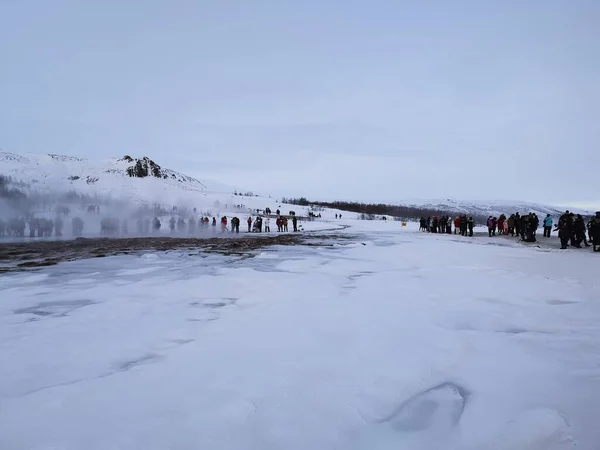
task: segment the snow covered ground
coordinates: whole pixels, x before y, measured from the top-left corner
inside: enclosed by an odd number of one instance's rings
[[[552,251],[523,246],[507,240],[416,233],[416,223],[402,229],[399,222],[359,221],[345,218],[335,223],[352,227],[335,233],[356,235],[354,240],[340,240],[332,247],[283,247],[257,251],[254,258],[196,255],[177,251],[94,259],[61,264],[38,271],[0,276],[0,448],[13,450],[316,449],[520,449],[598,449],[600,444],[600,288],[597,253]]]

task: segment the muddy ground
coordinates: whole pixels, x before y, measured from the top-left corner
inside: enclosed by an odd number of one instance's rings
[[[284,234],[272,236],[192,238],[186,237],[146,237],[124,238],[78,238],[73,240],[59,241],[55,240],[7,243],[0,243],[0,273],[12,272],[54,265],[64,261],[70,261],[89,258],[129,254],[147,251],[189,250],[230,255],[248,255],[254,250],[269,246],[284,246],[297,245],[322,246],[333,245],[326,242],[335,239],[350,239],[349,235],[321,234]]]

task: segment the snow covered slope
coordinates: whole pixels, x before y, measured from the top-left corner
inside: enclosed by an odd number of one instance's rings
[[[163,168],[147,157],[137,159],[126,156],[120,159],[110,159],[95,161],[63,155],[47,154],[39,155],[35,154],[21,155],[0,151],[0,175],[12,176],[15,180],[29,184],[32,189],[63,191],[74,190],[81,193],[91,193],[106,194],[112,197],[125,198],[137,201],[164,201],[166,197],[173,197],[173,194],[192,193],[201,193],[207,190],[207,186],[198,180],[169,169]]]

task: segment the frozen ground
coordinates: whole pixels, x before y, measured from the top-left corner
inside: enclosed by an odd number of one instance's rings
[[[527,450],[598,449],[600,441],[600,289],[597,253],[529,248],[504,239],[472,239],[424,234],[400,227],[398,222],[344,221],[354,226],[338,233],[357,233],[356,241],[341,241],[332,247],[274,247],[256,251],[253,258],[171,252],[121,256],[64,263],[34,272],[0,275],[0,448],[13,450],[346,449],[468,449]]]

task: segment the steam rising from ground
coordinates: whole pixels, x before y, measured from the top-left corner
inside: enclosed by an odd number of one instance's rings
[[[100,192],[91,192],[85,193],[52,189],[45,185],[43,190],[0,174],[0,236],[16,239],[27,239],[35,237],[70,238],[81,236],[91,237],[103,234],[110,236],[148,236],[156,234],[151,224],[156,218],[161,222],[160,233],[171,233],[169,222],[173,217],[177,222],[183,219],[185,226],[176,227],[173,234],[186,235],[194,234],[198,235],[207,234],[212,235],[214,230],[210,223],[207,227],[190,227],[190,218],[195,223],[201,218],[208,217],[211,222],[214,216],[218,222],[221,215],[233,212],[240,216],[248,214],[249,210],[242,205],[226,204],[196,192],[190,192],[188,198],[169,199],[165,202],[166,197],[157,195],[155,201],[149,202],[127,198],[125,192],[121,198]],[[83,231],[79,232],[77,223],[83,222]],[[52,226],[49,236],[43,229]]]

